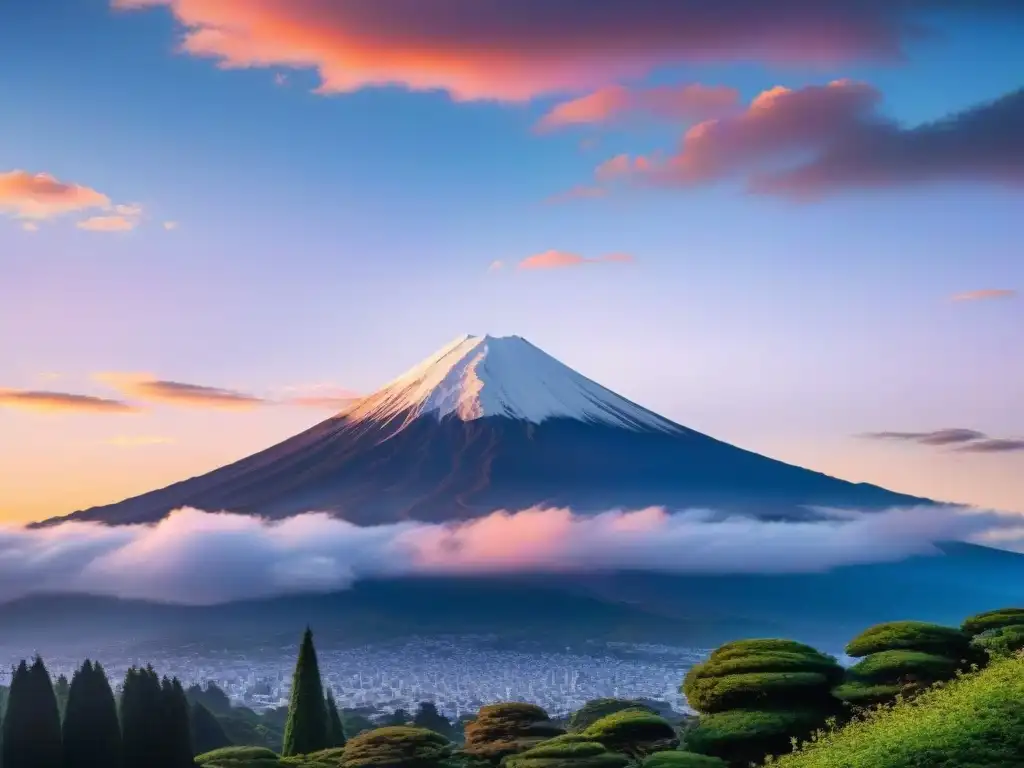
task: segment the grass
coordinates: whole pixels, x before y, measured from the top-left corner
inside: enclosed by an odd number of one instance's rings
[[[1021,768],[1024,764],[1024,655],[994,662],[982,672],[962,676],[925,692],[912,701],[901,701],[890,707],[875,710],[840,729],[820,735],[791,754],[769,761],[776,768],[995,768]]]

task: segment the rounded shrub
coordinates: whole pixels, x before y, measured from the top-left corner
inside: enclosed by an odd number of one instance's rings
[[[699,725],[687,734],[685,747],[690,751],[718,757],[727,762],[743,765],[759,762],[767,756],[783,754],[791,749],[793,739],[801,741],[807,738],[824,724],[825,718],[817,711],[789,711],[733,710],[702,717]]]
[[[482,707],[476,718],[465,726],[465,744],[462,751],[466,754],[496,762],[507,756],[523,752],[543,742],[563,734],[563,730],[551,721],[547,713],[540,706],[519,702],[506,702]]]
[[[649,707],[639,702],[616,698],[599,698],[587,702],[578,710],[571,715],[568,727],[569,733],[579,733],[598,720],[608,715],[627,709],[640,709],[655,712]]]
[[[862,659],[847,671],[844,682],[833,690],[833,694],[852,708],[864,708],[892,702],[899,696],[912,697],[935,683],[951,679],[959,672],[982,660],[977,649],[971,647],[971,636],[959,629],[924,622],[903,621],[883,623],[869,628],[847,643],[846,654]]]
[[[675,748],[680,744],[675,730],[669,722],[662,717],[645,709],[626,709],[606,716],[591,724],[582,735],[602,744],[610,751],[637,757]]]
[[[963,632],[973,637],[983,633],[1015,626],[1024,626],[1024,608],[1015,608],[1011,607],[998,609],[977,614],[966,619],[960,627]]]
[[[408,726],[390,726],[367,731],[349,740],[344,748],[340,765],[344,768],[435,768],[451,755],[452,746],[448,740],[435,732],[426,729]]]
[[[525,752],[507,757],[503,763],[504,768],[625,768],[630,761],[624,755],[613,753],[600,743],[579,735],[565,735],[543,742]]]
[[[995,658],[1011,656],[1018,651],[1024,649],[1024,608],[1003,608],[974,615],[964,621],[961,628],[966,633],[972,636],[972,646],[988,658]]]

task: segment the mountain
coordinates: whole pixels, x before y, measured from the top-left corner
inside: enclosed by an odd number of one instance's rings
[[[781,574],[685,575],[642,572],[536,575],[376,579],[361,581],[348,590],[330,594],[295,595],[212,606],[184,606],[83,595],[36,595],[0,604],[0,623],[4,628],[3,647],[40,649],[49,655],[79,646],[82,653],[97,653],[106,643],[144,655],[142,648],[162,649],[195,643],[206,648],[250,650],[291,644],[300,628],[309,623],[317,630],[318,646],[357,645],[415,636],[460,635],[496,635],[511,643],[545,644],[551,648],[590,641],[651,642],[707,648],[735,638],[766,636],[793,637],[837,653],[851,636],[880,621],[912,619],[956,625],[975,612],[1024,603],[1024,555],[969,544],[947,543],[936,554],[915,556],[900,562],[850,565],[824,573]]]
[[[578,512],[659,506],[675,509],[699,507],[766,518],[801,518],[813,516],[812,506],[869,509],[930,502],[870,485],[852,483],[745,451],[665,419],[579,374],[520,337],[467,336],[457,340],[373,394],[305,432],[254,455],[201,476],[110,505],[91,508],[45,522],[73,519],[122,524],[156,521],[182,506],[279,518],[311,510],[328,511],[362,526],[413,519],[434,522],[478,517],[498,509],[517,510],[537,505],[567,506]]]

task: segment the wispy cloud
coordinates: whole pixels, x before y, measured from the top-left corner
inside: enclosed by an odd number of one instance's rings
[[[573,187],[568,190],[549,196],[545,201],[549,203],[560,203],[573,200],[601,198],[606,197],[609,193],[608,189],[596,184],[591,185],[578,185]]]
[[[107,372],[94,374],[94,379],[113,387],[127,396],[141,400],[182,407],[199,408],[211,408],[233,410],[247,409],[268,404],[267,400],[254,395],[234,390],[210,386],[164,380],[145,374]]]
[[[175,442],[173,438],[151,435],[119,435],[102,441],[103,444],[121,448],[135,448],[171,444]]]
[[[513,513],[497,512],[483,518],[455,524],[408,523],[361,527],[315,512],[274,522],[246,516],[179,510],[157,524],[114,527],[76,521],[39,529],[0,527],[0,600],[55,589],[184,603],[210,604],[282,594],[345,589],[359,579],[387,576],[521,572],[587,572],[597,570],[639,570],[675,573],[811,573],[849,564],[896,561],[912,555],[938,554],[936,542],[994,540],[1011,549],[1019,540],[1020,516],[951,507],[928,507],[851,514],[824,522],[769,522],[697,511],[670,513],[658,508],[575,516],[570,509],[529,509]]]
[[[898,62],[905,54],[905,44],[932,29],[933,11],[951,15],[954,20],[967,12],[1016,23],[1024,16],[1021,6],[1008,0],[975,0],[971,4],[937,0],[816,0],[732,0],[727,4],[693,0],[609,0],[595,13],[593,0],[460,0],[345,2],[314,0],[111,0],[116,9],[167,6],[181,26],[181,49],[190,55],[212,59],[224,68],[313,69],[320,77],[319,94],[345,93],[371,86],[400,85],[413,90],[444,90],[457,100],[486,99],[521,101],[546,93],[578,92],[643,76],[661,65],[720,62],[823,63],[831,66],[844,61]]]
[[[163,228],[168,231],[174,230],[178,228],[178,222],[174,221],[165,221],[163,224]]]
[[[26,221],[21,223],[21,227],[24,231],[32,233],[39,231],[39,225],[34,221]]]
[[[681,122],[707,119],[720,116],[733,109],[738,104],[739,94],[735,89],[719,86],[708,86],[695,83],[647,88],[629,88],[618,85],[604,87],[586,95],[557,104],[538,121],[535,128],[542,133],[572,126],[610,124],[647,119]]]
[[[93,413],[137,413],[140,409],[126,402],[87,395],[39,390],[0,389],[0,407],[51,413],[68,412]]]
[[[574,253],[558,250],[549,250],[526,258],[519,262],[518,268],[525,270],[540,270],[561,269],[599,263],[626,263],[634,260],[631,255],[624,253],[614,253],[596,258],[587,258]]]
[[[1024,187],[1024,89],[930,123],[908,128],[880,113],[881,92],[866,83],[843,80],[796,89],[776,87],[760,93],[740,115],[701,122],[686,131],[677,152],[666,157],[621,155],[606,162],[595,173],[600,180],[616,179],[669,188],[687,188],[740,178],[754,192],[807,201],[851,189],[870,189],[954,181]]]
[[[1014,298],[1018,295],[1016,290],[1010,289],[982,289],[956,294],[951,297],[951,301],[960,302],[984,301],[989,300]]]
[[[885,440],[898,440],[932,446],[956,446],[954,450],[967,453],[1002,453],[1024,451],[1024,439],[993,438],[980,431],[962,428],[948,428],[929,432],[897,432],[889,431],[865,433],[862,437]]]
[[[96,232],[119,232],[130,231],[136,227],[138,220],[119,215],[110,215],[108,216],[96,216],[77,222],[76,226],[80,229]]]

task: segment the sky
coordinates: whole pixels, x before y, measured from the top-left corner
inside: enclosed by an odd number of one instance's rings
[[[703,2],[648,0],[37,0],[0,6],[0,181],[0,520],[18,524],[117,500],[213,469],[294,434],[385,383],[461,334],[519,334],[585,375],[679,423],[752,450],[838,476],[946,501],[1024,513],[1024,144],[1024,7],[1014,0],[804,0]]]

